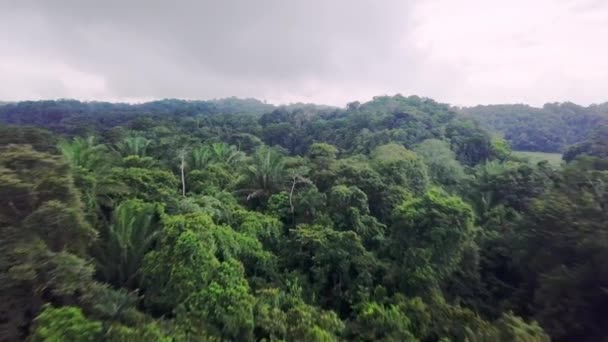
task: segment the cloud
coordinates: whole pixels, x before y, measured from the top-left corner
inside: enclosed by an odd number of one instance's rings
[[[553,100],[599,101],[607,89],[608,52],[598,39],[606,36],[608,25],[600,2],[565,0],[514,1],[384,0],[352,0],[168,1],[108,1],[90,2],[59,0],[55,1],[0,1],[0,76],[0,96],[8,100],[67,97],[108,100],[142,100],[171,97],[201,99],[231,96],[252,96],[275,102],[307,101],[341,105],[353,100],[365,100],[375,95],[398,93],[423,95],[458,104],[474,104],[480,102],[539,102]]]
[[[463,104],[484,103],[526,102],[539,105],[545,102],[572,100],[583,103],[608,101],[608,46],[602,43],[608,35],[608,2],[599,3],[588,0],[539,0],[531,2],[526,0],[492,1],[465,0],[457,2],[446,0],[435,0],[421,7],[418,16],[435,19],[426,21],[418,30],[419,39],[432,46],[432,57],[440,63],[459,66],[464,78],[460,88],[454,87],[445,95],[450,101]]]

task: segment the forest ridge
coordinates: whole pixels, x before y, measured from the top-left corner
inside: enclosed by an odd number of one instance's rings
[[[241,99],[233,97],[218,100],[200,101],[188,101],[172,99],[136,104],[97,102],[80,102],[75,100],[0,102],[0,121],[8,124],[35,125],[63,132],[74,130],[84,130],[84,126],[104,121],[109,126],[133,119],[133,116],[193,115],[194,113],[210,115],[247,115],[260,116],[281,108],[289,110],[304,109],[315,115],[341,111],[337,107],[309,104],[295,104],[284,106],[277,106],[254,99]],[[482,105],[471,107],[454,107],[450,108],[464,117],[473,118],[488,130],[503,137],[514,150],[562,153],[570,146],[587,140],[593,131],[608,120],[608,102],[585,107],[569,102],[562,103],[548,103],[539,108],[521,104],[503,105]],[[357,106],[359,102],[351,102],[347,106]],[[374,115],[373,109],[369,114]]]
[[[352,102],[343,108],[306,104],[275,106],[251,98],[204,101],[163,100],[139,104],[121,104],[67,100],[0,103],[0,341],[603,341],[607,332],[608,242],[608,105],[584,107],[565,102],[537,108],[520,105],[481,106],[459,109],[424,97],[379,96],[366,103]],[[563,153],[563,163],[558,166],[521,157],[512,150]]]

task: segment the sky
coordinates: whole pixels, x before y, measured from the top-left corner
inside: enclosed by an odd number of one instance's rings
[[[544,103],[570,101],[585,105],[608,101],[608,0],[280,0],[164,1],[0,0],[0,101],[66,98],[109,101],[138,102],[165,98],[208,99],[232,96],[253,97],[275,103],[310,102],[341,106],[352,101],[366,101],[377,95],[417,95],[460,106],[496,103],[526,103],[539,106]]]

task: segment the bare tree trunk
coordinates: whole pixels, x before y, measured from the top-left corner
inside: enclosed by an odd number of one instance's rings
[[[182,153],[181,159],[181,163],[180,167],[181,171],[182,191],[182,196],[185,197],[186,188],[185,181],[185,176],[184,172],[185,166],[185,157]]]
[[[289,196],[290,210],[291,208],[292,219],[294,227],[298,226],[297,225],[296,219],[295,210],[293,203],[293,195],[297,181],[297,176],[294,176],[292,185]]]
[[[295,188],[296,182],[297,177],[294,177],[290,192],[289,199],[290,206],[292,214],[294,213],[293,197],[293,193]]]

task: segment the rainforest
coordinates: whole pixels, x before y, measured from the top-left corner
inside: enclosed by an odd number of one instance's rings
[[[525,106],[453,107],[422,96],[378,96],[367,102],[352,102],[343,108],[310,104],[274,105],[253,99],[231,98],[207,101],[167,100],[130,104],[67,100],[0,103],[0,340],[72,341],[602,341],[608,333],[608,147],[608,106],[582,107],[567,103],[535,108]],[[516,151],[561,153],[557,163],[527,157]]]

